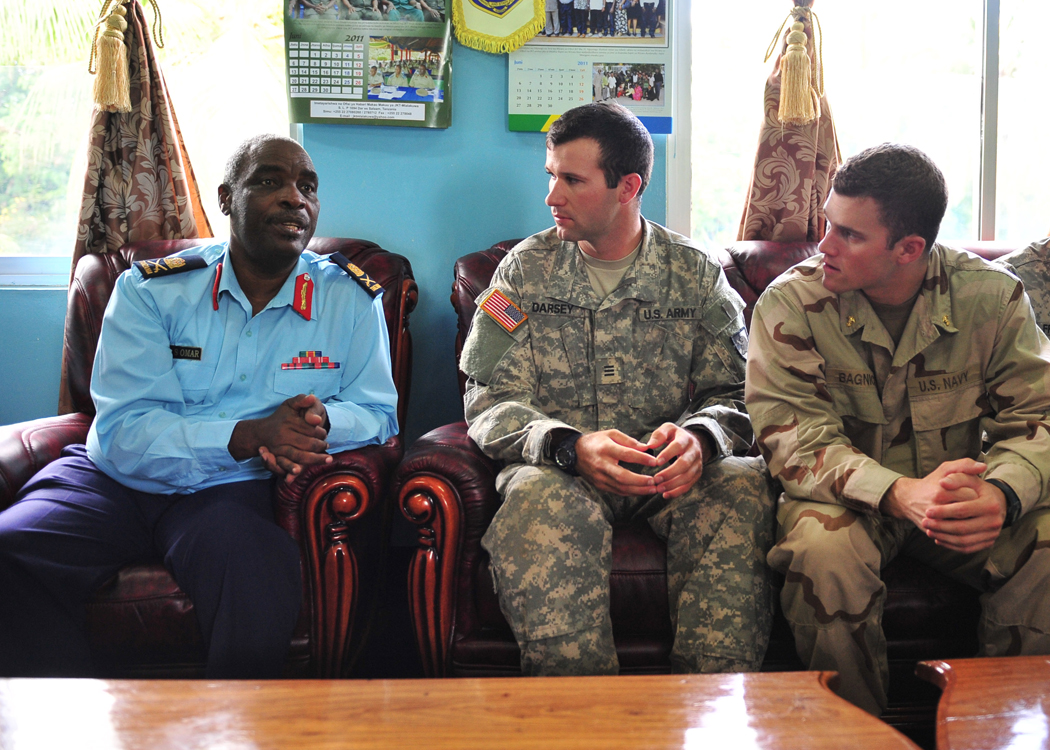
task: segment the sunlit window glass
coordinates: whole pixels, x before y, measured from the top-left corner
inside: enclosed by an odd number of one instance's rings
[[[997,195],[996,238],[1019,246],[1050,235],[1050,151],[1046,145],[1050,107],[1050,56],[1046,54],[1045,36],[1050,20],[1050,3],[1027,0],[1002,0],[1000,8],[1000,49],[999,116],[996,190]]]

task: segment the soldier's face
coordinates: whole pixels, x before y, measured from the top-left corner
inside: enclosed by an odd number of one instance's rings
[[[596,140],[589,138],[580,138],[547,150],[546,171],[550,175],[548,195],[545,202],[551,209],[559,239],[568,241],[596,243],[614,229],[623,207],[619,199],[620,188],[607,188],[604,172],[599,168],[600,149]]]
[[[319,210],[317,191],[318,179],[310,157],[297,144],[286,141],[270,141],[257,148],[250,156],[241,178],[235,186],[220,186],[220,202],[230,215],[231,231],[231,250],[236,262],[239,255],[261,270],[274,273],[294,264],[314,234]]]
[[[840,196],[832,190],[825,204],[825,212],[828,224],[827,234],[818,247],[824,255],[824,273],[823,286],[835,294],[861,289],[871,300],[878,302],[892,302],[900,294],[901,276],[898,260],[900,241],[894,247],[886,247],[890,232],[879,219],[879,205],[873,198]]]

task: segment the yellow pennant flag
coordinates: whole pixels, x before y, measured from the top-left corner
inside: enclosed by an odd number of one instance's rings
[[[514,51],[531,39],[544,27],[544,16],[545,0],[452,0],[453,14],[453,25],[457,39],[465,46],[491,53],[505,53]]]

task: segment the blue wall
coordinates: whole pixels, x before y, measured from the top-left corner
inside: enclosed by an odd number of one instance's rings
[[[454,261],[461,255],[487,247],[500,240],[525,236],[551,226],[550,210],[543,203],[547,187],[543,134],[510,132],[507,128],[507,58],[469,50],[457,44],[453,54],[453,125],[446,130],[340,125],[304,125],[304,144],[319,170],[322,208],[317,235],[367,238],[410,259],[420,288],[420,302],[410,321],[414,340],[414,368],[409,420],[402,430],[410,441],[432,428],[462,418],[454,364],[455,317],[448,301]],[[65,290],[0,289],[0,424],[56,414],[65,302]],[[657,135],[655,172],[644,202],[646,217],[664,224],[666,205],[665,137]]]
[[[9,288],[0,288],[0,395],[0,425],[53,415],[57,412],[64,321],[66,309],[66,293],[64,289]]]

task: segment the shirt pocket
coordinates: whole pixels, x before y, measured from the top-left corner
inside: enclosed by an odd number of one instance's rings
[[[311,370],[282,370],[275,371],[274,382],[274,392],[289,397],[301,394],[317,396],[322,402],[338,393],[340,389],[340,369]]]
[[[635,327],[632,351],[628,354],[630,378],[629,403],[632,408],[659,411],[666,419],[670,414],[674,420],[683,412],[688,403],[690,383],[689,379],[697,322],[692,319],[679,322],[646,323],[638,322]]]
[[[545,408],[576,408],[593,406],[596,402],[591,363],[591,343],[587,316],[577,315],[563,317],[534,315],[532,319],[533,325],[533,344],[538,376],[537,397],[541,406]]]
[[[175,359],[173,367],[181,387],[184,402],[188,405],[199,405],[206,401],[209,393],[213,388],[217,366],[217,361],[210,362],[197,360],[183,359]]]
[[[982,441],[981,418],[989,412],[987,394],[982,380],[969,387],[923,397],[911,396],[911,413],[919,457],[919,470],[924,474],[929,472],[945,461],[966,457],[977,459],[980,454]],[[909,390],[914,392],[910,383]]]

